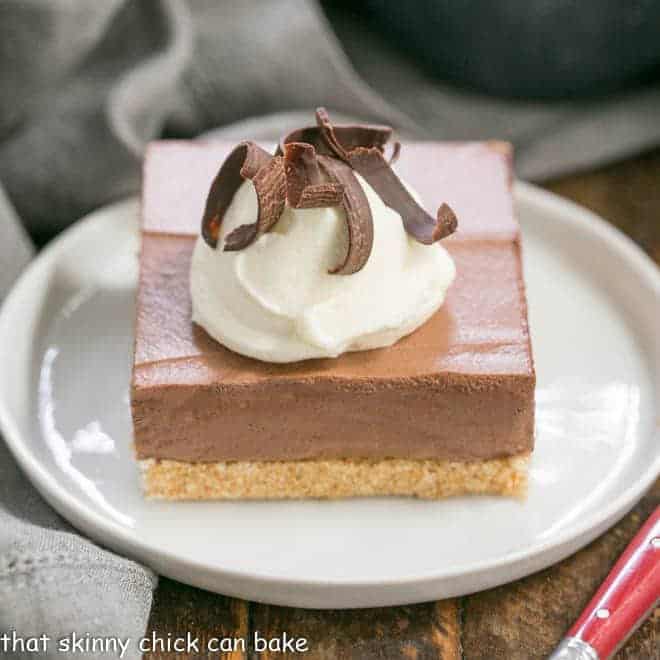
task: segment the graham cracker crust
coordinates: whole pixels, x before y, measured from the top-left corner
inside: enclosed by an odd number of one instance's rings
[[[160,459],[146,459],[139,461],[145,495],[149,498],[171,500],[253,499],[292,499],[313,498],[332,499],[368,496],[413,496],[424,499],[435,499],[464,494],[486,494],[523,498],[526,492],[529,456],[527,452],[515,456],[472,462],[458,462],[442,460],[374,459],[348,459],[281,461],[242,461],[197,463]]]

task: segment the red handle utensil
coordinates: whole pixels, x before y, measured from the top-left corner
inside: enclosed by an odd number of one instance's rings
[[[605,660],[613,655],[650,613],[660,600],[660,505],[632,540],[601,586],[549,660]]]

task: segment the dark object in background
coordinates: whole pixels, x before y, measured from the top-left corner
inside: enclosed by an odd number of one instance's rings
[[[660,73],[660,2],[655,0],[419,0],[412,2],[400,0],[365,0],[343,5],[368,17],[401,46],[426,63],[437,77],[497,95],[520,97],[552,98],[603,94],[649,80]]]

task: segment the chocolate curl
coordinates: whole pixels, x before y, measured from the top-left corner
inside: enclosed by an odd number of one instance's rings
[[[348,250],[343,262],[329,271],[334,274],[351,274],[360,270],[366,264],[373,245],[373,222],[369,205],[365,194],[350,167],[345,163],[326,155],[317,156],[315,148],[310,143],[292,142],[283,144],[287,182],[287,200],[293,208],[309,208],[341,205],[345,213],[348,235]]]
[[[338,140],[333,126],[330,121],[329,116],[325,108],[321,107],[316,110],[315,116],[321,135],[335,156],[345,162],[349,162],[348,152],[342,144]]]
[[[346,255],[341,263],[328,272],[334,274],[350,275],[362,269],[367,262],[373,246],[373,221],[369,204],[365,194],[350,166],[343,162],[327,155],[318,155],[317,159],[321,169],[329,179],[341,186],[343,191],[341,203],[345,213],[348,235],[348,247]]]
[[[320,107],[316,112],[317,123],[321,134],[328,147],[336,157],[348,164],[363,177],[379,195],[385,204],[400,214],[406,231],[420,243],[431,244],[453,233],[457,227],[456,216],[447,204],[442,204],[435,219],[417,203],[390,166],[399,156],[400,144],[396,142],[389,164],[383,154],[383,144],[375,146],[363,144],[348,148],[339,138],[336,128],[332,125],[325,109]]]
[[[315,115],[317,123],[318,136],[330,150],[330,154],[348,163],[350,151],[359,147],[378,149],[382,154],[386,143],[391,139],[392,131],[391,127],[375,125],[345,125],[334,126],[330,121],[329,116],[325,108],[321,107],[316,110]],[[302,129],[309,132],[313,129]]]
[[[258,236],[267,231],[277,222],[284,208],[286,189],[283,158],[273,156],[252,142],[241,142],[226,158],[211,186],[207,199],[203,216],[201,233],[205,241],[213,248],[217,247],[222,222],[238,188],[246,180],[251,180],[255,188],[258,202],[258,214],[255,223],[238,227],[226,237],[224,251],[241,250],[255,240]]]
[[[457,227],[457,220],[456,216],[450,207],[443,203],[439,208],[435,219],[418,204],[403,184],[379,150],[374,148],[355,148],[349,152],[349,163],[371,186],[378,193],[385,204],[399,213],[401,217],[407,232],[419,242],[425,244],[431,244],[453,233]]]
[[[375,147],[382,151],[392,135],[392,130],[389,126],[373,125],[359,125],[329,125],[329,129],[333,132],[334,138],[340,151],[346,152],[356,147]],[[297,142],[311,144],[316,150],[317,154],[337,157],[336,153],[328,144],[321,127],[317,125],[294,130],[281,140],[277,153],[283,153],[285,144]],[[320,107],[317,111],[317,121],[319,121],[319,112],[327,121],[327,112]]]
[[[349,239],[347,253],[342,263],[332,269],[332,273],[349,274],[359,271],[367,262],[373,246],[373,221],[368,201],[355,173],[361,174],[387,205],[400,214],[406,231],[421,243],[430,244],[451,234],[457,227],[456,216],[447,204],[442,204],[435,219],[420,207],[390,167],[399,156],[400,144],[395,142],[389,162],[384,158],[385,145],[391,137],[392,129],[386,126],[368,125],[333,126],[325,109],[320,107],[316,112],[317,125],[292,131],[282,140],[274,157],[252,142],[243,142],[234,149],[223,164],[211,187],[202,220],[202,236],[210,246],[217,247],[222,220],[237,190],[245,180],[252,180],[259,202],[256,222],[238,227],[226,237],[224,249],[228,251],[244,249],[279,220],[287,200],[292,208],[308,208],[341,205],[345,212]]]
[[[261,235],[271,229],[278,221],[284,210],[286,194],[286,181],[283,158],[278,156],[272,158],[267,164],[260,168],[252,180],[256,192],[258,203],[258,210],[257,219],[253,224],[239,226],[226,236],[225,240],[224,251],[233,251],[240,250],[248,246]]]
[[[317,161],[316,152],[312,145],[298,142],[294,142],[283,145],[287,192],[287,201],[292,208],[315,208],[341,205],[343,196],[343,188],[340,184],[327,181],[321,172]]]

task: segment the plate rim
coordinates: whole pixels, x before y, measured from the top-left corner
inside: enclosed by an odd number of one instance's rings
[[[26,476],[50,505],[80,531],[101,543],[148,564],[170,564],[178,568],[169,574],[193,583],[201,581],[182,577],[182,572],[210,574],[232,580],[319,589],[363,588],[368,587],[384,590],[400,587],[412,587],[514,568],[527,563],[530,569],[495,582],[499,584],[521,577],[557,561],[582,547],[592,539],[591,532],[608,528],[633,507],[652,485],[660,473],[660,453],[646,468],[617,498],[566,528],[557,536],[524,549],[513,550],[493,559],[484,559],[425,572],[388,578],[349,578],[345,577],[317,578],[275,575],[246,569],[210,566],[205,562],[181,556],[166,548],[157,548],[139,538],[137,534],[91,508],[85,501],[63,489],[58,480],[39,460],[22,436],[5,401],[0,398],[0,430],[9,449]],[[631,267],[637,279],[644,281],[654,297],[660,301],[660,271],[650,257],[627,236],[593,212],[571,201],[526,182],[515,181],[513,201],[533,206],[583,225],[582,229],[612,250]],[[97,209],[71,225],[46,246],[17,279],[0,308],[0,337],[6,334],[12,311],[35,275],[57,261],[73,239],[87,228],[109,215],[114,215],[137,204],[137,196],[132,196]],[[543,556],[555,552],[555,559],[543,564]],[[652,367],[657,388],[660,376]],[[4,351],[0,345],[0,364]]]

